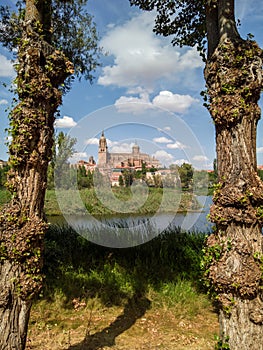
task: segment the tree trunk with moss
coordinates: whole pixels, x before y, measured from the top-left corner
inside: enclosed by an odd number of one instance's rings
[[[262,51],[255,42],[241,39],[236,26],[234,5],[236,0],[173,0],[130,0],[130,3],[148,11],[157,10],[154,31],[165,36],[174,35],[171,43],[181,46],[185,45],[196,46],[204,59],[207,48],[207,56],[205,72],[207,91],[208,108],[215,124],[216,132],[217,164],[219,181],[218,188],[214,195],[214,204],[211,209],[211,219],[215,224],[215,232],[208,239],[203,261],[207,282],[218,301],[220,320],[220,338],[217,349],[246,350],[263,349],[262,341],[263,335],[263,292],[262,288],[263,258],[262,226],[263,220],[263,184],[257,175],[256,152],[256,131],[260,113],[258,102],[262,86]]]
[[[210,100],[209,110],[214,121],[216,129],[217,161],[219,182],[218,187],[214,194],[214,204],[211,208],[211,221],[216,224],[216,232],[208,238],[205,258],[206,268],[206,275],[216,296],[219,308],[220,334],[218,349],[245,350],[249,349],[254,350],[263,349],[262,341],[263,331],[263,292],[262,288],[263,248],[262,224],[263,220],[263,184],[257,174],[256,149],[256,129],[260,114],[258,103],[262,86],[262,51],[255,42],[241,39],[238,35],[236,29],[230,30],[233,25],[234,9],[227,9],[226,0],[218,1],[224,8],[218,7],[218,18],[220,38],[218,43],[208,59],[205,70],[205,77]],[[232,0],[227,3],[233,5]]]
[[[9,162],[11,169],[8,175],[8,187],[12,194],[12,200],[4,209],[0,216],[0,326],[0,350],[25,349],[28,322],[32,299],[39,291],[42,285],[42,276],[41,272],[44,234],[47,226],[43,218],[43,210],[47,176],[47,168],[52,152],[54,115],[61,102],[61,92],[58,88],[72,72],[72,66],[60,52],[55,50],[37,31],[36,27],[44,29],[41,25],[45,13],[40,12],[42,2],[47,5],[48,1],[37,1],[39,8],[34,5],[35,1],[27,1],[26,8],[26,13],[23,30],[23,35],[18,52],[17,76],[16,80],[19,102],[12,112],[10,118],[10,129],[12,140],[9,150],[10,157]]]

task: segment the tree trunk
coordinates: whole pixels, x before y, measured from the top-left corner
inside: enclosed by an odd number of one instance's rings
[[[257,175],[256,154],[256,129],[260,114],[258,102],[262,85],[262,51],[254,42],[241,40],[237,35],[221,39],[217,48],[208,60],[205,71],[205,75],[210,101],[209,110],[216,126],[217,161],[219,182],[218,187],[214,194],[214,204],[211,209],[211,221],[216,224],[216,232],[208,238],[205,258],[206,266],[206,276],[217,299],[219,308],[220,336],[219,349],[228,347],[232,350],[254,350],[263,349],[262,341],[263,331],[263,304],[262,281],[263,253],[263,238],[261,230],[263,219],[263,184]]]
[[[43,219],[43,211],[48,163],[52,153],[54,115],[61,101],[61,92],[58,88],[72,72],[72,66],[60,52],[55,50],[34,31],[34,22],[27,21],[23,29],[23,35],[18,53],[17,78],[17,92],[20,102],[13,110],[10,119],[12,142],[9,148],[10,157],[9,162],[11,169],[8,176],[8,187],[12,194],[12,199],[10,204],[6,206],[0,216],[0,350],[21,350],[25,348],[28,323],[32,298],[37,294],[42,285],[42,278],[41,269],[42,265],[43,237],[47,226]]]
[[[19,275],[20,271],[19,267],[11,263],[7,259],[0,265],[0,284],[1,288],[0,297],[0,307],[1,317],[0,330],[1,334],[0,347],[1,350],[8,349],[24,349],[26,342],[27,329],[30,311],[31,303],[30,299],[28,301],[17,297],[18,292],[15,281],[19,280]]]
[[[205,7],[206,13],[206,19],[207,35],[208,49],[207,53],[208,59],[212,55],[218,45],[220,36],[219,35],[218,14],[218,9],[217,5],[213,4],[213,0],[208,0],[206,3],[206,9]]]
[[[219,0],[217,1],[218,15],[218,29],[220,41],[223,42],[227,39],[236,40],[236,39],[240,39],[240,36],[237,29],[235,19],[235,0]]]

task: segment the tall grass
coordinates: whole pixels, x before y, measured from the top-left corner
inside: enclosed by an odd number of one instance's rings
[[[44,271],[46,278],[44,292],[44,297],[50,299],[57,293],[64,295],[66,303],[73,298],[85,298],[98,297],[106,305],[119,304],[135,295],[143,295],[151,290],[170,297],[174,294],[181,295],[172,291],[174,287],[187,283],[188,289],[197,287],[200,279],[200,267],[201,252],[205,234],[193,232],[182,232],[178,227],[170,227],[164,232],[147,243],[134,247],[122,249],[110,248],[94,244],[76,233],[71,227],[51,225],[45,237],[45,260]]]

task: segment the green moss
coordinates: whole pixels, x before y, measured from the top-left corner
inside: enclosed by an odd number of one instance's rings
[[[216,337],[217,343],[215,347],[215,350],[230,350],[229,342],[229,338],[228,336],[224,336],[221,338],[219,338],[218,336]]]

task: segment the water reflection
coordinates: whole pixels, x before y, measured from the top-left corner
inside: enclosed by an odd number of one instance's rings
[[[97,218],[98,223],[110,227],[124,228],[124,229],[140,227],[150,221],[156,227],[161,227],[168,226],[167,223],[173,226],[178,226],[187,231],[191,230],[205,232],[210,232],[213,224],[207,221],[207,214],[209,213],[209,209],[212,202],[212,197],[208,196],[198,196],[197,198],[202,207],[201,211],[197,212],[175,213],[177,214],[164,213],[156,215],[130,216],[106,217]],[[94,227],[94,220],[90,220],[89,216],[75,215],[71,215],[66,217],[61,216],[47,217],[50,223],[61,225],[68,223],[75,228],[85,228],[89,229]]]

